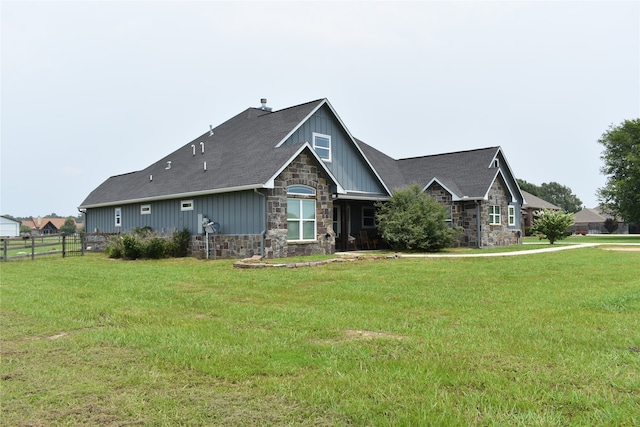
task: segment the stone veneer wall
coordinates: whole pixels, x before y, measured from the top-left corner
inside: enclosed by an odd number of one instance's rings
[[[209,235],[209,258],[249,258],[255,255],[260,255],[261,251],[261,235],[228,235],[222,234],[220,235]],[[202,259],[206,259],[206,236],[200,235],[192,236],[190,251],[193,257]]]
[[[488,201],[483,202],[481,210],[482,220],[482,246],[487,248],[499,246],[506,246],[521,243],[521,235],[520,230],[508,228],[508,208],[510,200],[510,194],[503,179],[501,178],[495,180],[489,191]],[[489,225],[489,205],[499,205],[501,214],[501,225]]]
[[[333,202],[331,195],[331,190],[328,176],[319,168],[315,159],[306,152],[302,152],[275,180],[273,189],[267,191],[267,231],[265,243],[265,258],[276,258],[317,254],[330,254],[335,253],[335,234],[332,228]],[[315,241],[305,242],[287,242],[287,187],[291,185],[305,185],[316,189],[316,215],[317,233]]]
[[[508,207],[510,199],[510,195],[503,180],[499,177],[490,188],[488,201],[468,202],[454,202],[450,193],[437,183],[430,186],[425,192],[447,208],[451,210],[453,226],[464,228],[458,244],[464,247],[478,247],[478,203],[480,203],[480,216],[482,247],[506,246],[521,243],[517,230],[508,228]],[[489,205],[499,205],[501,210],[501,225],[489,225]]]

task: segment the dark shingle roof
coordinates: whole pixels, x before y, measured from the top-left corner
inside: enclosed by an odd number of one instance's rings
[[[395,160],[381,152],[359,140],[356,140],[367,157],[391,191],[406,187],[413,184],[418,184],[421,188],[436,180],[456,197],[473,199],[486,197],[487,193],[499,172],[499,168],[491,167],[494,159],[498,158],[500,147],[493,147]]]
[[[111,177],[95,189],[82,203],[81,207],[85,207],[127,201],[141,200],[176,196],[182,194],[202,193],[245,188],[256,188],[266,184],[281,167],[301,148],[302,144],[283,145],[275,149],[274,147],[306,117],[325,100],[318,100],[274,112],[251,107],[213,129],[213,135],[207,132],[145,169],[135,172]],[[172,168],[166,170],[169,160]],[[204,142],[204,154],[200,144]]]
[[[499,146],[479,149],[403,159],[398,160],[398,164],[407,184],[416,184],[424,186],[436,179],[457,197],[480,198],[485,197],[499,170],[491,166],[499,151]]]
[[[406,187],[406,182],[399,168],[398,161],[390,157],[360,140],[356,139],[356,142],[360,147],[362,151],[385,184],[390,191]]]
[[[312,113],[325,104],[329,105],[325,98],[273,112],[251,107],[213,129],[213,134],[207,132],[143,170],[111,177],[95,189],[81,204],[81,208],[101,206],[118,203],[188,196],[263,187],[304,147],[304,143],[278,145],[301,125]],[[484,198],[500,170],[491,166],[501,151],[499,147],[494,147],[396,160],[361,141],[353,139],[389,192],[416,183],[422,187],[436,180],[452,192],[455,198]],[[167,162],[171,162],[171,167],[167,169]]]

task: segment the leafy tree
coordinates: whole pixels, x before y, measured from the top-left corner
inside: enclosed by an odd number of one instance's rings
[[[604,228],[610,233],[612,233],[618,229],[618,225],[619,225],[617,221],[611,218],[607,218],[604,222]]]
[[[77,232],[77,228],[73,218],[71,217],[70,217],[65,220],[64,224],[60,228],[60,232],[62,232],[66,234],[74,234]]]
[[[573,213],[580,211],[582,209],[583,205],[582,201],[575,195],[569,187],[560,184],[556,182],[552,182],[548,183],[543,183],[540,188],[540,195],[537,196],[561,208],[566,212]]]
[[[626,120],[616,126],[611,125],[598,141],[604,148],[601,158],[604,162],[601,172],[607,176],[606,186],[598,190],[598,199],[607,211],[631,223],[640,223],[640,119]]]
[[[569,187],[560,184],[556,182],[543,183],[542,185],[538,186],[523,180],[518,179],[518,184],[522,190],[526,191],[540,198],[561,208],[567,212],[577,212],[582,209],[583,203],[572,191]]]
[[[543,209],[543,210],[534,214],[535,219],[530,233],[539,235],[540,239],[548,239],[550,244],[554,244],[555,241],[563,239],[566,235],[567,231],[575,222],[573,213],[564,213],[566,212],[547,209]]]
[[[405,189],[394,191],[393,195],[389,201],[377,204],[376,222],[382,237],[389,243],[392,248],[399,250],[409,250],[436,251],[454,244],[458,236],[457,230],[452,229],[446,221],[447,217],[447,210],[434,199],[421,191],[418,184]]]
[[[518,179],[517,180],[518,184],[521,190],[525,191],[539,197],[540,189],[540,187],[532,183],[530,183],[524,180]]]

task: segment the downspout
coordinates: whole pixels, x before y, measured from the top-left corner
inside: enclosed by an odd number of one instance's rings
[[[264,258],[265,256],[265,236],[266,232],[267,216],[267,211],[266,207],[267,201],[266,195],[262,194],[258,189],[254,188],[254,192],[258,195],[262,197],[264,200],[264,214],[263,218],[264,222],[264,226],[261,232],[260,231],[261,239],[261,257]]]
[[[481,217],[481,206],[479,201],[476,201],[477,215],[477,247],[482,250],[482,237],[481,228],[482,224]]]

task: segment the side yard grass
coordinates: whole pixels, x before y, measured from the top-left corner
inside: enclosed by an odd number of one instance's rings
[[[200,261],[190,258],[155,261],[116,261],[94,254],[79,258],[47,258],[36,261],[16,261],[0,265],[2,421],[6,425],[461,425],[638,425],[640,411],[640,282],[637,275],[640,253],[585,248],[544,254],[501,258],[381,259],[329,264],[314,268],[233,270],[231,261]]]

